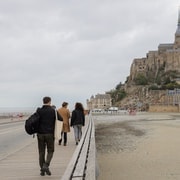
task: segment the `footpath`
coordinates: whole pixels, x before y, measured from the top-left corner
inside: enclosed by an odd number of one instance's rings
[[[55,143],[55,150],[53,158],[51,163],[50,168],[52,175],[50,176],[46,175],[44,176],[40,176],[40,170],[39,165],[38,156],[37,137],[33,138],[31,144],[28,145],[16,152],[1,160],[0,163],[0,174],[1,180],[39,180],[43,179],[60,180],[65,171],[66,168],[77,146],[75,144],[73,130],[71,127],[71,131],[72,132],[68,133],[68,142],[67,146],[60,145],[59,146],[57,140]],[[0,123],[4,123],[7,122],[7,120],[4,122],[0,119]]]

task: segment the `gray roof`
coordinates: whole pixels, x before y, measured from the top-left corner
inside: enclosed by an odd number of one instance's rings
[[[169,49],[173,49],[173,45],[175,45],[171,43],[168,43],[164,44],[159,44],[158,49],[165,49],[165,50]]]
[[[97,93],[96,98],[100,99],[104,99],[111,98],[110,94],[98,94]]]

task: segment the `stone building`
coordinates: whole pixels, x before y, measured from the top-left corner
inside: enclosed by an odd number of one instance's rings
[[[134,59],[131,65],[130,74],[124,86],[124,88],[128,96],[120,102],[120,106],[131,107],[135,107],[141,109],[146,109],[146,107],[149,107],[149,111],[180,111],[180,89],[175,89],[171,91],[169,90],[149,90],[150,86],[154,85],[159,88],[165,81],[165,76],[167,73],[167,77],[171,72],[174,72],[175,76],[169,76],[170,80],[180,84],[180,8],[179,10],[177,28],[174,37],[174,43],[159,44],[158,49],[154,51],[149,51],[146,55],[146,57],[138,58]],[[148,81],[148,85],[140,85],[136,83],[136,78],[137,80],[138,75],[143,75]]]
[[[180,73],[180,9],[179,11],[177,29],[175,35],[174,43],[160,44],[159,43],[158,50],[156,51],[149,51],[146,55],[146,57],[135,59],[134,59],[130,69],[130,75],[128,81],[128,83],[133,84],[135,79],[136,78],[138,74],[142,74],[146,76],[147,78],[156,77],[160,68],[164,68],[164,72],[173,71],[178,71],[176,72]]]
[[[88,100],[87,101],[87,107],[89,110],[98,109],[104,109],[108,108],[112,106],[111,96],[108,94],[98,94],[94,96],[90,96],[92,97]]]

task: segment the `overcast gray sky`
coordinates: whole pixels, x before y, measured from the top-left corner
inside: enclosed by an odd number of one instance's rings
[[[63,101],[68,101],[71,109],[76,101],[82,102],[86,108],[86,99],[88,99],[93,95],[111,90],[120,82],[124,83],[130,71],[130,67],[134,58],[138,58],[145,57],[148,50],[157,50],[159,43],[174,43],[174,34],[177,28],[179,0],[89,0],[0,0],[0,107],[33,107],[41,105],[43,96],[52,96],[52,103],[59,107]]]

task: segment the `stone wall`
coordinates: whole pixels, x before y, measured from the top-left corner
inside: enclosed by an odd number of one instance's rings
[[[179,106],[171,106],[173,105],[165,106],[151,105],[149,107],[149,112],[180,112]]]

